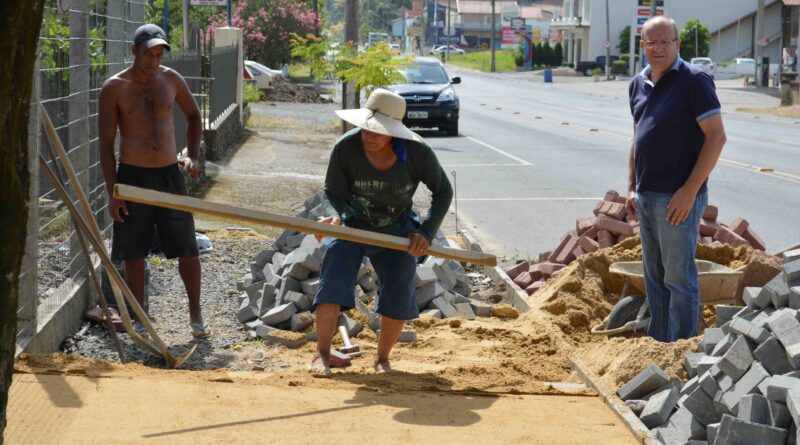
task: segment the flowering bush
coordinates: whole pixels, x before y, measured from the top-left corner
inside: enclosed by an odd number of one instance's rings
[[[262,0],[251,6],[247,0],[238,0],[232,9],[231,20],[232,26],[243,30],[244,50],[246,59],[260,62],[268,66],[275,68],[290,60],[290,42],[291,34],[305,34],[313,32],[319,24],[319,18],[303,0]],[[223,12],[211,18],[207,37],[213,37],[217,28],[227,26],[227,13]]]

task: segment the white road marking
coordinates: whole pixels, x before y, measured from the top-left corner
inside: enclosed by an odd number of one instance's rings
[[[526,197],[522,197],[518,198],[459,198],[458,202],[469,201],[596,201],[602,198],[594,197]]]
[[[524,165],[533,165],[525,160],[511,154],[505,151],[488,144],[468,135],[466,139],[472,140],[472,141],[492,150]]]

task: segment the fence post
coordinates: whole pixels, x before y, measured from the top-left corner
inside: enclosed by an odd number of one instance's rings
[[[106,28],[107,37],[109,41],[107,45],[108,51],[108,62],[113,68],[109,69],[107,75],[110,76],[119,72],[124,68],[125,55],[129,50],[129,45],[125,44],[129,38],[126,34],[126,21],[123,19],[126,17],[125,0],[108,0],[108,15],[109,17]]]
[[[236,45],[238,53],[238,63],[236,79],[236,101],[238,105],[240,121],[243,117],[243,99],[242,101],[243,85],[244,55],[243,54],[243,35],[241,29],[229,27],[222,27],[217,29],[214,41],[214,48],[219,47]]]
[[[129,11],[126,36],[128,39],[132,39],[133,34],[138,27],[144,24],[144,1],[129,1],[125,0],[129,7]]]
[[[38,233],[39,229],[38,218],[39,211],[38,200],[39,187],[38,180],[38,167],[39,103],[39,76],[40,61],[38,56],[34,65],[28,125],[28,166],[30,173],[30,183],[28,213],[25,252],[22,260],[19,284],[19,292],[17,318],[17,337],[18,353],[26,346],[37,330],[38,290],[37,282],[38,278]]]
[[[69,21],[70,33],[69,62],[69,90],[70,94],[68,120],[69,124],[68,135],[68,149],[71,161],[77,173],[80,184],[71,184],[72,187],[83,187],[85,193],[89,195],[90,176],[88,169],[90,164],[89,123],[89,90],[90,86],[89,69],[88,27],[88,0],[71,0],[70,5]],[[70,248],[71,274],[76,281],[87,273],[86,262],[81,253],[74,225],[71,224]]]

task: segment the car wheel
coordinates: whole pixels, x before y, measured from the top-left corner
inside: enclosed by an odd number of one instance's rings
[[[592,69],[590,68],[585,68],[583,72],[584,76],[590,76],[592,73]]]
[[[457,122],[451,124],[446,127],[446,134],[449,136],[457,136],[458,134],[458,122],[456,121]]]
[[[641,295],[631,295],[620,299],[616,305],[612,309],[608,316],[606,324],[606,330],[622,327],[626,323],[635,320],[640,308],[646,301],[645,296]]]

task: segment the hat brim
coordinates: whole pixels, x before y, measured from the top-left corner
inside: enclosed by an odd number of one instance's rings
[[[148,49],[157,46],[161,45],[165,46],[167,50],[171,51],[171,48],[169,44],[166,40],[159,38],[154,38],[145,42],[145,45]]]
[[[423,138],[409,129],[399,121],[381,113],[375,112],[369,109],[363,108],[359,109],[334,110],[339,118],[353,125],[369,131],[394,137],[419,142],[423,142]]]

